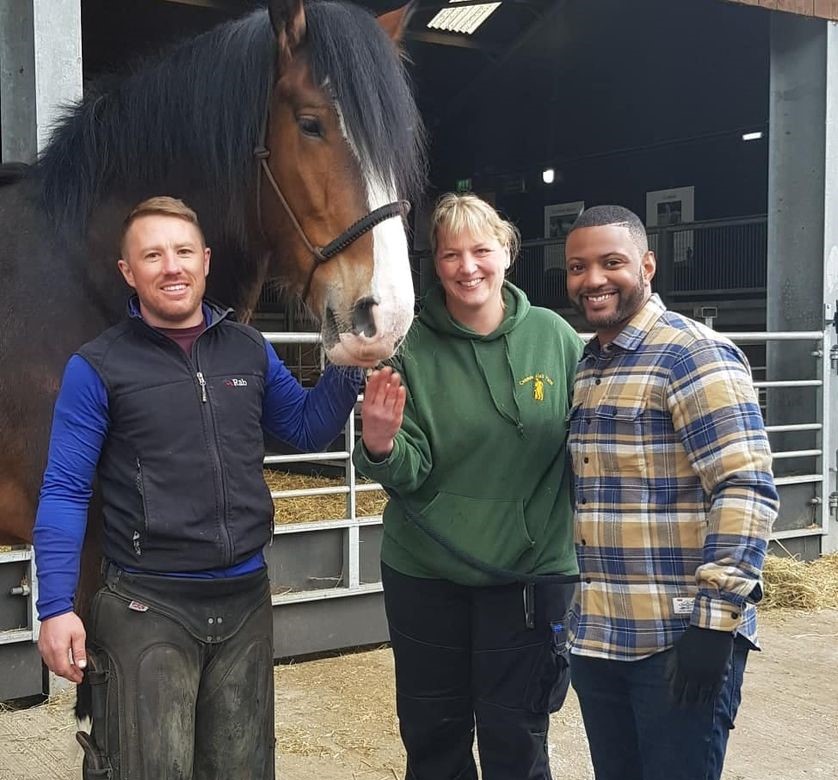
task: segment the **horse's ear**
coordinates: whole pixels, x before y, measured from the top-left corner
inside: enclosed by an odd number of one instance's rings
[[[403,38],[406,27],[416,5],[416,1],[412,0],[405,5],[377,16],[377,21],[388,36],[394,43],[400,44]]]
[[[271,24],[277,37],[278,49],[278,62],[280,71],[284,70],[290,63],[297,48],[301,45],[306,33],[306,21],[303,0],[270,0],[268,7]]]

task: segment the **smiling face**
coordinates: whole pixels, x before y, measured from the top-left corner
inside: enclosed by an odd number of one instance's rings
[[[568,298],[584,317],[588,325],[596,331],[601,344],[610,343],[651,296],[651,283],[656,267],[654,253],[637,246],[626,226],[618,224],[577,228],[569,234],[566,245]]]
[[[203,318],[201,305],[205,290],[211,251],[205,246],[200,230],[186,219],[160,214],[150,214],[136,218],[123,238],[122,257],[117,263],[127,283],[137,292],[143,319],[153,327],[176,328],[192,327],[201,323]]]
[[[435,268],[445,293],[446,308],[454,319],[479,333],[490,333],[499,325],[503,318],[502,286],[506,270],[509,266],[509,251],[492,235],[474,235],[470,231],[452,232],[440,229],[436,237]]]

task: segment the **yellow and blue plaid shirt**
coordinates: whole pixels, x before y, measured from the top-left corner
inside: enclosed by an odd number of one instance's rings
[[[601,348],[596,338],[587,344],[577,372],[569,421],[569,445],[575,474],[576,546],[582,580],[569,623],[573,653],[617,660],[638,660],[671,647],[689,624],[738,633],[756,643],[755,602],[761,598],[761,568],[779,502],[771,470],[771,452],[745,356],[730,341],[702,325],[666,309],[655,294],[611,343]]]

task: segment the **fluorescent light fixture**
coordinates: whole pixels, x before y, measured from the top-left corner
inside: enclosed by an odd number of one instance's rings
[[[472,5],[462,8],[442,8],[428,23],[427,28],[470,35],[500,6],[500,2]],[[465,0],[451,0],[451,3],[462,2]]]
[[[761,139],[763,137],[763,133],[760,131],[745,133],[741,136],[743,141],[752,141]]]
[[[545,184],[552,184],[555,179],[555,172],[553,168],[545,168],[542,173],[542,179]]]

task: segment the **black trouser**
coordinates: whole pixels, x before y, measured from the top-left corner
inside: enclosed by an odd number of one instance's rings
[[[382,564],[382,577],[390,636],[395,660],[398,714],[401,734],[407,753],[406,780],[475,780],[478,776],[472,753],[475,725],[483,780],[551,780],[547,749],[548,714],[559,709],[566,695],[569,678],[563,634],[557,643],[550,623],[563,623],[575,586],[562,584],[538,585],[535,591],[535,626],[526,628],[523,586],[465,587],[446,581],[405,576]]]
[[[129,574],[109,566],[105,586],[95,595],[91,610],[89,641],[93,716],[91,739],[81,738],[85,751],[83,777],[119,780],[268,780],[274,777],[273,664],[270,590],[265,570],[230,579],[196,580]]]

